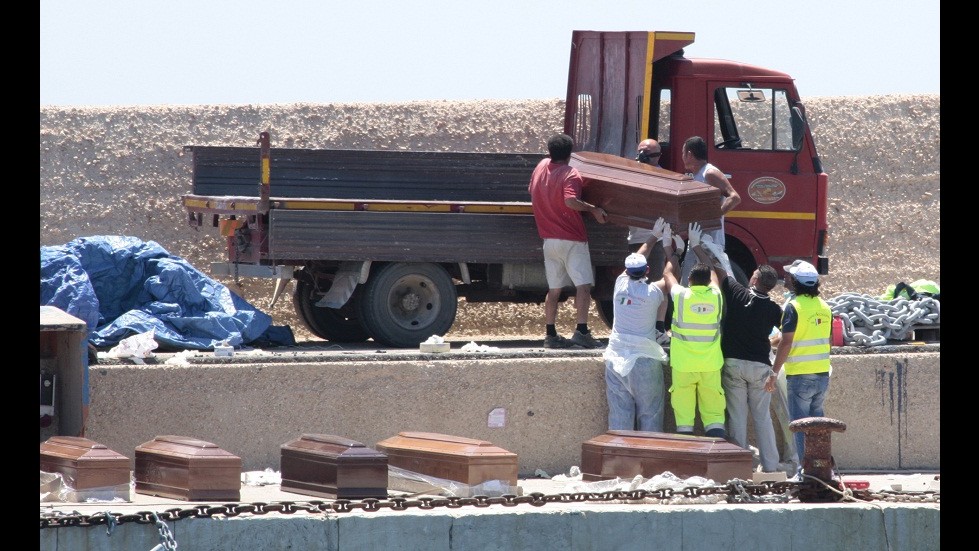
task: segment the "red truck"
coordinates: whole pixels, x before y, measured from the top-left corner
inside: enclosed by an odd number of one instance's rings
[[[339,343],[373,339],[388,346],[410,347],[452,328],[459,296],[470,302],[542,302],[546,291],[542,255],[527,191],[530,173],[544,154],[288,149],[271,148],[271,136],[262,132],[258,147],[187,146],[193,157],[193,192],[182,197],[191,226],[217,226],[227,238],[227,261],[211,265],[213,275],[278,278],[275,299],[290,279],[297,280],[293,299],[296,312],[313,334]],[[779,267],[797,258],[809,259],[823,274],[828,273],[826,216],[828,187],[798,92],[789,74],[735,62],[686,58],[682,49],[694,42],[694,33],[573,31],[564,130],[574,138],[577,150],[634,158],[638,141],[653,137],[663,146],[662,167],[682,172],[681,144],[696,134],[714,143],[708,161],[724,170],[743,201],[726,216],[727,249],[737,276],[743,280],[760,262]],[[606,323],[611,324],[611,290],[627,250],[625,226],[595,223],[586,217],[596,281],[593,296]]]

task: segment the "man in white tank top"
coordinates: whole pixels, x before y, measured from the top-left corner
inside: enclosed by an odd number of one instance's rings
[[[718,230],[704,231],[704,235],[710,235],[714,243],[723,249],[725,246],[724,215],[741,203],[740,195],[735,190],[728,179],[721,170],[707,161],[708,147],[707,143],[700,136],[693,136],[684,142],[682,150],[682,161],[687,171],[692,174],[695,181],[705,183],[722,191],[721,214],[721,226]],[[683,262],[681,270],[681,284],[686,285],[689,274],[697,260],[694,254],[687,254]]]

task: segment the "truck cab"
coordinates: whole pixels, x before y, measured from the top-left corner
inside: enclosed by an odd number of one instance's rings
[[[766,262],[779,270],[799,257],[813,263],[822,275],[828,273],[828,259],[826,255],[828,178],[819,159],[800,96],[791,77],[784,73],[733,61],[685,58],[683,49],[694,42],[694,32],[621,32],[573,31],[564,129],[575,141],[576,149],[634,158],[638,142],[648,138],[656,139],[662,147],[661,167],[683,173],[682,144],[690,136],[700,136],[713,145],[707,159],[725,173],[743,201],[725,217],[726,249],[738,278],[745,281],[757,266]],[[658,214],[650,213],[650,225]]]

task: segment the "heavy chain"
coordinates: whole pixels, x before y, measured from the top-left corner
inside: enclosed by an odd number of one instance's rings
[[[867,294],[847,293],[827,300],[833,315],[841,317],[843,322],[843,339],[845,344],[861,346],[878,346],[887,344],[888,340],[907,340],[916,327],[940,324],[940,301],[933,298],[923,296],[918,299],[896,298],[885,302]]]
[[[521,496],[510,494],[497,497],[482,496],[466,497],[423,497],[415,499],[396,497],[385,499],[368,498],[360,500],[309,501],[301,502],[286,501],[270,503],[257,502],[249,504],[200,505],[187,509],[174,508],[158,513],[146,511],[126,515],[104,512],[91,515],[42,512],[40,516],[40,529],[76,526],[85,527],[133,522],[145,524],[180,520],[186,518],[234,517],[243,514],[263,515],[269,513],[292,514],[303,512],[313,514],[345,513],[357,510],[375,512],[381,510],[404,511],[414,508],[425,510],[440,508],[455,509],[467,506],[481,508],[497,505],[508,507],[520,505],[542,506],[548,503],[571,503],[592,502],[668,504],[682,498],[691,499],[703,496],[727,496],[727,503],[786,503],[797,497],[799,491],[807,483],[793,482],[765,482],[757,484],[735,479],[722,486],[701,486],[672,489],[566,493],[547,495],[537,492]],[[940,503],[940,492],[887,492],[847,491],[848,501],[871,501],[876,500],[917,503]]]
[[[164,521],[160,519],[157,513],[152,513],[152,517],[159,533],[161,543],[154,547],[151,551],[176,551],[178,546],[168,526]]]

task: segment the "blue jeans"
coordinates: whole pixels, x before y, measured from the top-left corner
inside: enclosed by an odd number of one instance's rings
[[[637,358],[633,369],[624,378],[613,370],[609,362],[606,362],[605,376],[607,401],[609,410],[608,421],[609,430],[633,430],[663,432],[665,396],[663,364],[659,361],[648,357]]]
[[[793,421],[809,417],[824,417],[823,404],[828,391],[829,383],[829,374],[805,374],[803,375],[787,375],[786,379],[789,413]],[[804,456],[804,435],[801,431],[794,434],[800,465]]]

